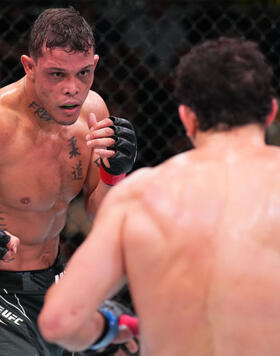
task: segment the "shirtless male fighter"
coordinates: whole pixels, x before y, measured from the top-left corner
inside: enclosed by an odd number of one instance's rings
[[[94,49],[95,43],[92,30],[83,17],[74,8],[46,9],[33,24],[29,42],[29,56],[23,55],[21,59],[26,75],[18,81],[0,90],[0,143],[1,147],[0,212],[0,356],[8,356],[61,355],[63,350],[59,347],[45,343],[37,328],[37,319],[47,288],[64,272],[59,253],[59,235],[65,224],[69,204],[83,189],[87,211],[90,215],[94,215],[101,201],[112,185],[120,181],[133,166],[136,155],[136,141],[134,129],[128,120],[110,117],[106,104],[98,94],[90,89],[93,82],[95,69],[99,58]],[[103,322],[100,326],[100,335],[103,330]]]
[[[50,288],[39,318],[39,325],[44,336],[49,340],[74,350],[86,347],[98,336],[98,307],[104,296],[117,291],[121,282],[126,275],[139,320],[141,349],[141,356],[264,356],[280,354],[280,305],[279,301],[280,287],[280,148],[266,145],[264,140],[265,126],[273,120],[278,109],[271,82],[273,73],[255,43],[241,39],[219,38],[196,46],[181,59],[176,78],[176,95],[179,100],[179,116],[195,146],[193,150],[179,154],[156,167],[140,169],[111,190],[102,203],[88,238],[72,256],[65,275],[58,284]]]

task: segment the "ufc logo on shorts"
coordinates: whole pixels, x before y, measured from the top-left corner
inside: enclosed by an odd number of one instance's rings
[[[59,283],[57,282],[62,278],[64,273],[62,272],[56,275],[55,276],[55,283]]]
[[[21,322],[23,322],[23,319],[20,318],[7,309],[1,306],[0,307],[0,315],[6,319],[10,321],[13,321],[16,325],[20,325]]]

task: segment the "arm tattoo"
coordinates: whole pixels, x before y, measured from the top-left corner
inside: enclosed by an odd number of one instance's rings
[[[50,121],[51,119],[51,118],[48,113],[45,109],[45,108],[40,106],[40,105],[33,101],[31,102],[33,103],[29,104],[29,108],[33,109],[34,114],[40,118],[41,120],[46,121]]]
[[[101,161],[100,157],[98,158],[94,161],[94,162],[99,169],[100,167],[100,161]]]

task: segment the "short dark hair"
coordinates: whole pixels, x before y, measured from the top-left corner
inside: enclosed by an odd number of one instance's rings
[[[271,100],[274,94],[272,83],[273,72],[271,68],[266,62],[256,43],[240,38],[230,38],[222,37],[215,40],[209,40],[192,48],[181,60],[176,71],[175,94],[180,103],[188,106],[197,114],[199,128],[202,132],[214,128],[227,130],[233,127],[253,123],[265,124],[266,117],[271,110]]]
[[[56,47],[65,48],[69,48],[69,52],[74,52],[79,51],[86,52],[95,47],[95,41],[93,33],[93,30],[83,17],[72,7],[67,8],[54,8],[43,11],[36,20],[31,28],[28,45],[29,55],[32,56],[36,61],[42,54],[42,48],[45,44],[47,48],[52,49]]]

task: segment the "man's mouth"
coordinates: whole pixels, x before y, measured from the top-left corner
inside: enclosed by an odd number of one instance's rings
[[[60,107],[63,109],[73,109],[79,106],[78,104],[68,104],[66,105],[61,105]]]

